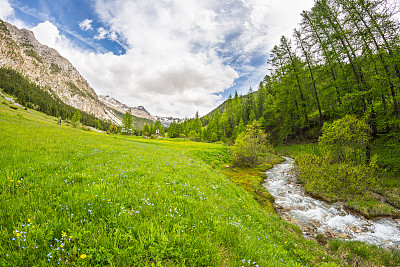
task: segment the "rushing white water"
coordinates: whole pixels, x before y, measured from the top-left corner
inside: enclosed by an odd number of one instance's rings
[[[400,249],[400,220],[389,219],[368,220],[361,216],[351,214],[344,209],[342,203],[330,204],[312,198],[306,195],[302,186],[296,182],[296,178],[291,172],[293,165],[293,159],[285,157],[285,162],[281,164],[277,164],[273,168],[266,172],[267,176],[265,187],[275,199],[275,205],[281,215],[282,218],[298,225],[303,229],[304,236],[314,236],[319,233],[323,234],[329,237],[335,237],[350,240],[357,240],[387,248]]]

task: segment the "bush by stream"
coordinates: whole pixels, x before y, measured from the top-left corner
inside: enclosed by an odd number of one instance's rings
[[[296,162],[299,170],[299,179],[304,185],[306,191],[321,196],[328,197],[329,200],[334,201],[341,196],[347,196],[362,195],[376,187],[377,182],[376,175],[376,160],[373,160],[370,165],[355,165],[345,162],[332,164],[328,156],[320,157],[313,155],[306,154],[297,158]]]

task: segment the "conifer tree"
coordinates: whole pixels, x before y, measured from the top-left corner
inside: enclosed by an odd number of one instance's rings
[[[129,109],[124,115],[122,121],[122,128],[121,130],[122,134],[126,134],[128,135],[133,133],[132,128],[133,119],[131,113],[131,109]]]
[[[143,136],[150,136],[150,128],[148,123],[146,122],[143,128],[142,135]]]

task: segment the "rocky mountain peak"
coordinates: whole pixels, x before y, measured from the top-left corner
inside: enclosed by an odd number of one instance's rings
[[[67,59],[63,57],[55,50],[39,43],[31,30],[19,29],[15,26],[0,20],[0,67],[9,67],[19,72],[46,90],[56,95],[59,99],[65,103],[88,113],[94,114],[96,117],[118,123],[110,110],[99,100],[97,95],[87,82],[78,71]]]
[[[99,100],[101,101],[107,106],[121,113],[125,113],[129,110],[131,110],[131,114],[137,117],[148,119],[152,121],[155,121],[155,119],[143,106],[131,107],[127,105],[122,103],[114,98],[108,95],[104,96],[103,95],[99,95]]]

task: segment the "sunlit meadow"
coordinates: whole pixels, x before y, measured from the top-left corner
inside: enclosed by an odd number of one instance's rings
[[[149,140],[131,137],[101,134],[74,129],[66,125],[59,126],[56,119],[31,110],[12,109],[3,102],[0,106],[0,266],[54,265],[89,266],[273,266],[335,265],[341,261],[335,256],[326,255],[326,249],[315,242],[302,238],[298,228],[283,221],[270,208],[261,205],[247,192],[233,183],[217,169],[228,164],[228,147],[223,145],[190,142],[185,140]]]

